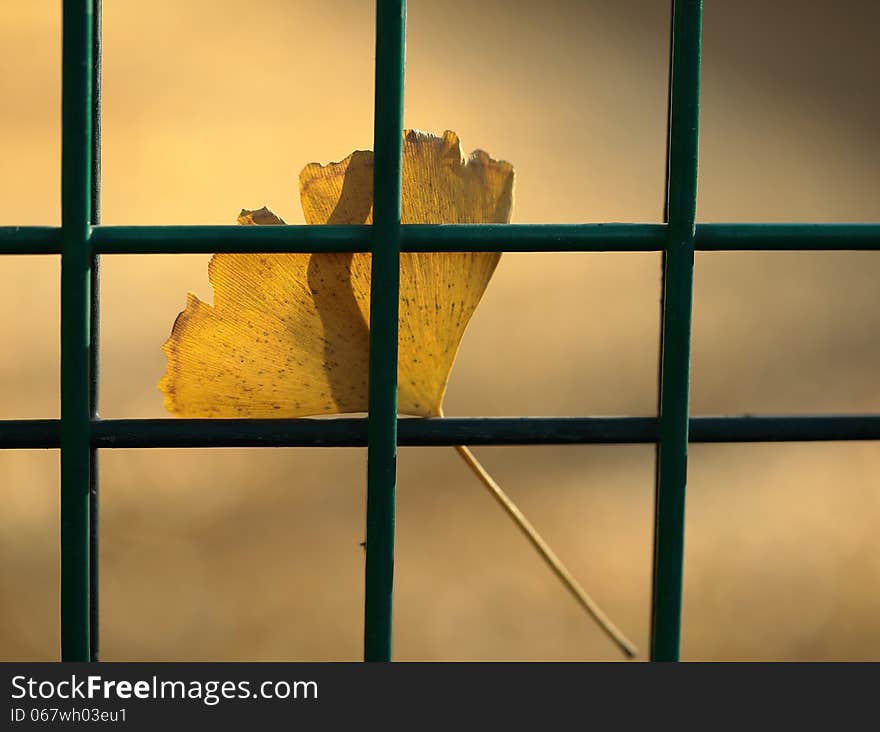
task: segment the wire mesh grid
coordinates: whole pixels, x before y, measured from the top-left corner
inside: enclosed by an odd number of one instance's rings
[[[98,449],[109,448],[301,446],[368,446],[364,659],[370,661],[391,660],[396,452],[397,445],[655,444],[657,448],[651,660],[673,661],[679,658],[688,442],[880,440],[880,414],[846,415],[690,417],[689,394],[694,251],[729,250],[880,250],[880,224],[695,224],[702,4],[699,0],[674,0],[672,9],[666,211],[663,224],[487,225],[400,225],[406,0],[377,0],[374,129],[375,171],[374,223],[370,226],[100,226],[100,114],[101,0],[63,0],[62,227],[0,227],[0,254],[61,254],[61,419],[0,421],[0,449],[61,448],[61,658],[66,662],[98,659]],[[97,414],[99,254],[250,252],[363,252],[372,251],[369,414],[367,418],[250,420],[102,420]],[[658,416],[643,417],[398,419],[396,398],[399,259],[400,251],[659,251],[663,253],[663,288]]]

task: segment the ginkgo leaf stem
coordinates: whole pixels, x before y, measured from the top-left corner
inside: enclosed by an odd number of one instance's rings
[[[578,602],[596,622],[607,636],[612,640],[627,657],[634,658],[637,654],[637,648],[598,606],[523,513],[486,470],[467,446],[454,446],[457,452],[526,537],[548,565]]]

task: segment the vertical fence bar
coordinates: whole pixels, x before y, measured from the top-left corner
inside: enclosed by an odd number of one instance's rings
[[[683,573],[685,498],[687,475],[691,323],[692,315],[695,219],[696,207],[701,29],[702,4],[700,0],[674,0],[671,60],[667,214],[669,225],[669,242],[664,257],[664,282],[660,392],[660,427],[657,470],[651,656],[654,661],[675,661],[679,659]]]
[[[92,43],[92,129],[90,197],[90,220],[93,225],[100,225],[101,139],[101,124],[102,0],[93,0]],[[89,477],[90,511],[90,542],[89,565],[90,587],[89,601],[90,635],[90,661],[99,661],[99,481],[98,450],[92,447],[90,455],[91,465]],[[90,391],[89,396],[91,417],[98,418],[99,374],[100,299],[100,255],[93,255],[91,265],[91,303],[89,341],[90,349]]]
[[[390,661],[391,654],[397,428],[397,370],[403,100],[406,0],[377,0],[374,131],[375,160],[371,286],[367,514],[364,653],[365,661]]]
[[[93,0],[63,0],[62,180],[61,329],[61,623],[62,661],[88,661],[90,657],[89,625],[90,495],[91,451],[89,433],[90,410],[89,351],[91,256],[88,246],[90,230],[91,185],[92,60]]]

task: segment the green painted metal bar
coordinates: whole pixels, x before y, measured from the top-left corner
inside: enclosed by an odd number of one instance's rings
[[[219,252],[240,253],[327,252],[370,252],[371,226],[358,226],[296,225],[284,226],[231,226],[105,226],[94,228],[92,242],[95,251],[104,254],[137,254],[214,253]]]
[[[92,33],[92,110],[90,187],[90,221],[93,226],[100,224],[101,152],[101,120],[102,0],[93,0]],[[89,612],[90,624],[90,661],[95,662],[99,661],[99,592],[100,588],[99,557],[99,477],[98,454],[96,447],[92,445],[90,457],[91,462],[89,474],[90,520],[89,570],[90,578]],[[98,417],[99,380],[100,292],[100,255],[92,253],[90,280],[89,372],[89,407],[91,419]]]
[[[664,288],[660,393],[660,427],[658,448],[652,617],[651,659],[657,661],[676,661],[679,657],[683,571],[685,503],[689,417],[690,354],[697,174],[701,29],[702,3],[698,0],[674,0],[671,54],[669,148],[667,192],[667,211],[669,223],[669,245],[664,256]]]
[[[90,591],[90,495],[89,491],[91,467],[89,353],[91,254],[88,244],[90,229],[93,4],[91,0],[65,0],[63,4],[62,183],[61,328],[61,422],[60,426],[61,472],[61,654],[63,661],[88,661],[90,657],[89,599]]]
[[[764,250],[791,251],[825,250],[856,251],[880,250],[880,224],[870,223],[836,224],[772,224],[756,223],[734,224],[717,223],[713,224],[698,224],[696,228],[696,249],[704,251],[760,251]]]
[[[301,251],[370,252],[371,226],[302,226],[281,227],[188,226],[146,227],[98,227],[93,231],[92,241],[96,251],[107,254],[190,253],[231,252],[278,252]],[[612,224],[556,225],[402,225],[401,230],[401,250],[412,251],[659,251],[666,245],[666,226],[661,224]]]
[[[431,225],[402,225],[401,230],[401,251],[495,251],[518,252],[574,251],[618,252],[662,251],[668,243],[667,224],[599,223],[595,224]],[[104,253],[147,254],[154,253],[194,253],[256,251],[369,251],[370,226],[215,227],[99,227],[94,230],[92,240],[97,251]],[[704,251],[825,250],[855,251],[880,249],[880,224],[817,224],[720,223],[696,225],[695,249]]]
[[[367,424],[365,418],[340,418],[331,420],[214,420],[130,419],[96,420],[92,425],[92,446],[102,449],[126,448],[329,447],[364,447],[367,443]],[[656,417],[514,418],[481,418],[401,419],[398,423],[398,445],[403,446],[507,445],[654,444],[660,434]],[[823,415],[691,417],[688,441],[695,443],[870,441],[880,440],[880,414]],[[60,446],[59,420],[42,420],[0,420],[0,449],[54,449]]]
[[[154,254],[274,252],[365,252],[370,250],[370,226],[299,226],[277,227],[201,226],[98,226],[93,229],[91,239],[94,252],[105,254]],[[401,230],[401,251],[497,251],[520,252],[572,251],[636,252],[664,250],[668,241],[666,224],[600,224],[542,225],[402,225]],[[833,224],[712,223],[696,225],[695,250],[703,251],[880,251],[880,224],[861,223]],[[52,227],[0,227],[0,255],[60,254],[61,249],[61,229]]]
[[[572,251],[620,252],[641,251],[663,251],[668,241],[667,224],[599,223],[595,224],[431,225],[402,225],[401,230],[401,251],[496,251],[519,252]],[[96,251],[109,254],[194,253],[261,251],[265,252],[304,251],[369,251],[370,226],[290,226],[286,227],[170,226],[166,227],[96,227],[91,238]],[[880,224],[732,224],[697,224],[695,249],[708,251],[791,250],[880,250]]]
[[[362,447],[367,445],[367,420],[363,418],[341,418],[330,420],[110,420],[96,423],[93,428],[93,441],[102,448],[159,447],[263,447],[267,446],[312,447]],[[399,419],[397,428],[399,446],[452,446],[460,444],[486,445],[559,444],[583,444],[584,440],[594,444],[650,443],[656,440],[657,422],[655,418],[546,418],[534,419],[512,418],[483,418]],[[27,437],[46,436],[32,431]],[[4,436],[3,423],[0,423],[0,440]],[[39,432],[48,432],[44,424]],[[880,433],[880,418],[876,426]]]
[[[402,230],[402,251],[464,251],[531,252],[601,251],[606,252],[639,251],[661,251],[666,243],[666,226],[662,224],[599,223],[595,224],[513,224],[403,225]]]
[[[31,255],[60,254],[62,247],[62,232],[60,227],[36,226],[9,226],[0,228],[0,255]]]
[[[211,446],[223,438],[228,446],[258,446],[272,444],[295,446],[366,446],[366,420],[359,418],[343,418],[335,420],[275,420],[253,421],[214,420],[101,420],[93,426],[94,443],[101,448],[157,446],[178,447]],[[503,445],[650,444],[658,439],[658,420],[652,417],[585,417],[581,418],[485,418],[399,419],[398,424],[398,445],[405,446]],[[696,443],[880,440],[880,415],[853,415],[693,417],[690,421],[689,441]]]
[[[374,191],[371,286],[366,554],[364,661],[391,661],[397,434],[397,367],[403,104],[406,0],[377,0],[374,132]]]

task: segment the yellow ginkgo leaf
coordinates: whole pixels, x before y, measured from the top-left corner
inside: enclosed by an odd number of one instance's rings
[[[190,295],[164,347],[168,360],[167,373],[160,383],[169,412],[185,417],[290,417],[367,411],[368,397],[370,254],[217,254],[211,260],[208,273],[215,295],[213,307]],[[499,261],[500,253],[402,253],[400,275],[399,412],[422,416],[439,416],[448,379],[463,333]],[[511,215],[513,188],[513,167],[478,150],[466,158],[456,135],[448,131],[441,137],[408,130],[403,138],[402,223],[506,223]],[[358,150],[340,163],[307,165],[300,175],[301,202],[309,224],[364,224],[372,221],[373,154]],[[281,225],[283,221],[266,208],[240,213],[239,223],[249,225]]]
[[[370,254],[217,254],[209,263],[209,280],[214,290],[213,307],[191,294],[164,347],[169,363],[160,384],[168,411],[183,417],[295,417],[360,412],[368,410]],[[455,252],[451,253],[402,253],[400,261],[400,304],[398,352],[399,412],[419,416],[440,416],[447,383],[464,332],[500,259],[500,253]],[[403,132],[401,223],[508,223],[513,195],[513,167],[478,150],[465,158],[456,134],[448,131],[440,137],[415,131]],[[372,222],[373,153],[359,150],[339,163],[307,165],[300,174],[300,195],[305,218],[308,224],[368,224]],[[597,620],[605,632],[630,656],[636,650],[612,624],[517,507],[464,445],[455,449],[582,606]],[[285,225],[277,215],[264,208],[242,211],[237,222],[243,225]]]

